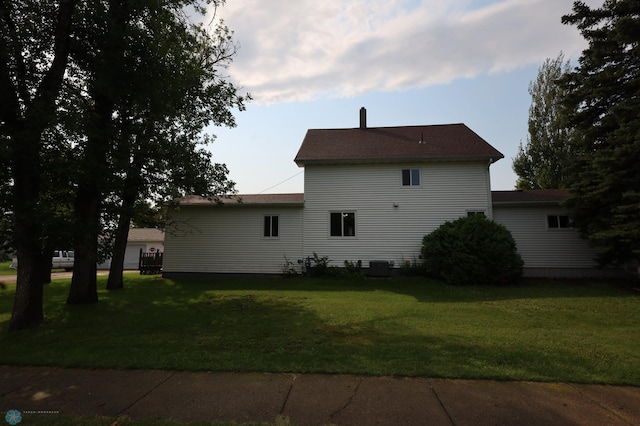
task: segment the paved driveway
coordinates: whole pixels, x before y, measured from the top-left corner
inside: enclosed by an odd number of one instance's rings
[[[74,272],[53,272],[51,276],[52,280],[58,279],[71,278],[73,273]],[[0,282],[7,283],[16,283],[16,275],[0,275]],[[97,276],[105,276],[109,274],[109,270],[97,270]],[[126,270],[125,273],[138,273],[138,271]]]

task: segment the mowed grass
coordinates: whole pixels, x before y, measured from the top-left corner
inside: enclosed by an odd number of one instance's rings
[[[16,275],[16,270],[10,268],[11,262],[11,261],[7,261],[3,262],[0,262],[0,275]]]
[[[152,276],[126,275],[124,291],[112,292],[101,290],[99,304],[69,307],[65,303],[70,280],[57,280],[45,287],[45,322],[38,329],[7,333],[15,286],[9,283],[0,293],[0,364],[103,368],[320,373],[341,373],[481,379],[554,381],[640,385],[640,294],[634,289],[604,282],[526,281],[515,287],[456,287],[421,278],[402,277],[389,280],[342,280],[255,278],[164,279]],[[105,278],[99,278],[99,288],[104,288]]]

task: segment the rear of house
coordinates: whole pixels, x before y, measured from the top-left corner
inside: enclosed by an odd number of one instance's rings
[[[288,259],[293,263],[299,272],[303,266],[297,262],[302,253],[302,226],[304,198],[303,194],[269,194],[236,196],[215,200],[193,196],[182,199],[179,208],[172,212],[167,225],[163,271],[165,275],[206,274],[281,274]]]
[[[561,205],[568,195],[566,190],[551,189],[553,190],[497,191],[492,192],[494,215],[494,220],[506,226],[511,232],[516,242],[518,251],[524,260],[524,276],[547,277],[610,277],[623,275],[623,270],[616,268],[599,268],[596,259],[598,252],[579,236],[578,231],[572,227],[568,213]]]
[[[305,194],[245,195],[212,201],[198,197],[180,199],[180,207],[172,213],[167,229],[164,274],[191,273],[239,274],[244,273],[281,273],[287,264],[300,270],[306,260],[316,254],[329,257],[331,265],[342,266],[345,261],[361,262],[366,269],[371,261],[378,261],[397,268],[418,259],[422,237],[444,222],[469,214],[492,216],[489,167],[503,155],[463,124],[369,128],[366,123],[366,111],[362,108],[359,127],[350,129],[312,129],[308,131],[294,161],[305,170]]]
[[[365,119],[360,128],[309,130],[295,159],[296,163],[305,169],[304,240],[304,257],[312,256],[314,252],[321,256],[328,256],[332,265],[339,266],[346,261],[361,261],[366,269],[372,260],[386,262],[397,268],[407,262],[415,262],[419,256],[422,237],[435,229],[444,222],[470,214],[492,215],[489,166],[503,155],[463,124],[368,128]]]
[[[525,263],[525,276],[606,276],[620,274],[617,270],[596,269],[596,253],[573,229],[561,204],[567,195],[564,191],[491,191],[489,167],[504,156],[464,124],[388,127],[367,127],[366,110],[360,109],[360,127],[347,129],[309,129],[294,161],[305,170],[304,194],[272,194],[235,196],[214,200],[197,197],[185,197],[171,214],[166,230],[164,274],[279,274],[292,268],[301,273],[306,260],[315,256],[328,257],[332,266],[361,261],[364,268],[374,265],[380,272],[418,261],[422,238],[444,223],[467,215],[480,214],[505,225],[512,233]]]

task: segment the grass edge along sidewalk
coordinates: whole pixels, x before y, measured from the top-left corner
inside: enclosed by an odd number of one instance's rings
[[[99,304],[72,307],[65,304],[69,280],[57,280],[45,287],[45,322],[38,329],[7,333],[15,286],[9,284],[0,293],[0,348],[0,365],[42,365],[66,367],[212,371],[324,373],[615,384],[640,386],[640,341],[636,335],[640,325],[640,295],[632,289],[605,282],[579,281],[525,281],[519,286],[454,287],[417,277],[405,277],[388,280],[339,280],[260,278],[227,278],[165,280],[157,276],[126,276],[124,291],[101,291]],[[99,288],[104,288],[105,278],[99,278]]]

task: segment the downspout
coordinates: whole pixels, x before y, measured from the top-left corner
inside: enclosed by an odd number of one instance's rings
[[[488,191],[487,190],[488,204],[488,218],[493,221],[493,209],[492,194],[490,176],[490,167],[493,162],[493,158],[490,158],[488,163],[486,177],[486,183]]]

